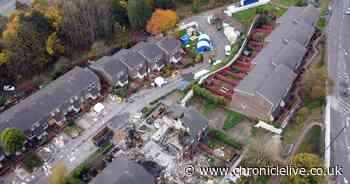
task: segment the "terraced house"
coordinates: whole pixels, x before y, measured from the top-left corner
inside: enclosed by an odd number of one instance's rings
[[[166,55],[166,60],[170,63],[178,63],[182,58],[182,52],[181,43],[178,39],[171,37],[165,37],[158,41],[157,44],[165,53]]]
[[[90,64],[90,68],[101,76],[107,81],[109,85],[122,87],[128,84],[129,80],[128,79],[128,70],[127,68],[117,57],[113,56],[104,56],[91,65]]]
[[[291,91],[295,79],[303,62],[309,46],[308,45],[315,31],[314,26],[318,19],[320,13],[318,9],[312,6],[305,7],[295,7],[289,8],[283,16],[277,20],[278,24],[276,28],[266,39],[267,44],[261,52],[256,56],[252,62],[255,65],[253,69],[239,84],[234,90],[230,107],[234,110],[255,118],[267,120],[271,121],[280,115],[283,108],[291,97]]]
[[[128,71],[129,77],[133,79],[141,79],[141,80],[145,78],[149,72],[147,65],[147,61],[138,53],[131,50],[123,49],[121,50],[113,56],[115,59],[119,60],[127,67]]]
[[[93,72],[86,68],[76,67],[65,74],[49,84],[49,85],[40,90],[6,111],[0,114],[0,131],[1,131],[8,127],[14,127],[19,129],[25,133],[29,139],[37,138],[39,139],[46,134],[46,128],[51,125],[63,126],[66,120],[66,115],[70,112],[79,112],[83,103],[91,99],[96,99],[100,94],[101,85],[98,76]]]
[[[159,71],[165,66],[166,62],[165,54],[164,51],[155,44],[150,42],[140,42],[134,46],[133,49],[134,50],[146,59],[147,61],[148,68],[152,71]]]

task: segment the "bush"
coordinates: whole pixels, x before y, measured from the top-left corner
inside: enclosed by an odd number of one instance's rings
[[[208,90],[207,90],[203,88],[198,85],[194,85],[193,89],[194,95],[200,96],[201,97],[207,100],[213,104],[220,106],[224,106],[225,105],[225,101],[224,97],[219,96],[215,95]]]
[[[77,179],[81,179],[83,174],[85,174],[89,171],[90,167],[87,164],[83,163],[80,165],[75,169],[74,170],[72,173],[72,177]]]
[[[223,132],[218,130],[211,130],[211,132],[214,136],[214,140],[215,139],[227,145],[236,149],[242,149],[242,148],[241,144],[230,138]]]
[[[203,61],[204,59],[204,58],[203,54],[197,54],[195,58],[195,63],[199,63]]]
[[[228,113],[228,116],[224,124],[223,129],[226,130],[233,128],[234,126],[241,122],[244,118],[244,116],[243,115],[236,112],[232,112],[232,111]]]
[[[119,97],[123,98],[127,96],[128,94],[128,88],[126,87],[116,87],[118,88],[113,88],[112,92],[113,94],[118,96]]]
[[[8,98],[4,96],[0,96],[0,106],[4,105],[6,103],[7,99]]]
[[[40,167],[43,163],[42,159],[37,155],[35,153],[31,153],[30,155],[26,157],[23,161],[23,168],[27,171],[31,173],[32,171],[33,173],[34,168]]]

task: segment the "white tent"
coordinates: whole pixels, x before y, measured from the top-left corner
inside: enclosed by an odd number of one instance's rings
[[[238,34],[233,27],[229,26],[228,26],[224,28],[224,34],[227,38],[231,44],[236,42],[237,39],[239,35]]]
[[[154,82],[157,87],[159,87],[163,86],[166,82],[163,77],[159,76],[160,77],[155,78]]]
[[[104,109],[104,105],[101,103],[97,103],[93,108],[94,111],[98,113],[102,112]]]
[[[198,41],[205,40],[210,41],[211,40],[209,36],[206,34],[201,34],[200,36],[199,34]]]

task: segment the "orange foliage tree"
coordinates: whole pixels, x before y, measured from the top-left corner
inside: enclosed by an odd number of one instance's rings
[[[156,9],[151,18],[148,22],[147,27],[147,31],[153,34],[158,34],[166,31],[174,27],[179,20],[179,18],[176,13],[177,12],[170,10],[168,10]]]

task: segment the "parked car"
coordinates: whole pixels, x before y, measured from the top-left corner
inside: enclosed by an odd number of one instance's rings
[[[230,45],[226,45],[225,48],[225,55],[228,56],[231,54],[231,46]]]
[[[16,87],[15,89],[15,86],[9,85],[4,85],[3,87],[3,91],[8,91],[6,92],[15,91]]]

